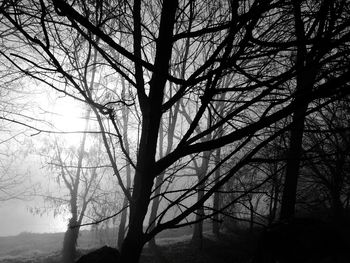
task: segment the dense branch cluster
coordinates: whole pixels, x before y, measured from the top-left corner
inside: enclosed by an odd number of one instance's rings
[[[350,36],[350,7],[348,1],[279,0],[211,1],[180,0],[176,1],[144,0],[122,1],[4,0],[0,7],[0,56],[5,61],[1,66],[8,75],[1,74],[1,85],[20,79],[29,79],[38,85],[86,104],[92,112],[90,118],[98,132],[110,170],[117,178],[119,185],[115,190],[126,196],[122,208],[129,206],[128,229],[121,247],[121,261],[137,262],[143,245],[165,229],[178,227],[212,218],[217,223],[223,218],[230,220],[245,220],[262,225],[273,222],[277,218],[287,219],[294,217],[296,203],[301,202],[300,211],[309,207],[319,208],[320,201],[314,195],[330,202],[326,207],[333,209],[339,217],[349,205],[347,172],[349,167],[349,123],[344,121],[348,113]],[[300,189],[313,188],[312,194],[301,194]]]

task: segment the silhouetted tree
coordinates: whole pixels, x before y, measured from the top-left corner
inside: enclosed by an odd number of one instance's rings
[[[0,6],[1,32],[15,28],[16,33],[3,40],[11,46],[11,50],[1,52],[2,57],[16,65],[19,74],[27,76],[90,105],[100,123],[100,128],[113,127],[114,139],[104,138],[105,146],[121,188],[130,203],[130,210],[128,230],[121,248],[121,262],[138,262],[143,245],[164,229],[178,227],[196,222],[192,215],[199,209],[267,144],[293,127],[290,142],[291,146],[282,206],[282,217],[293,216],[297,172],[288,167],[298,168],[299,159],[291,156],[299,153],[305,116],[316,110],[313,100],[322,100],[324,104],[348,92],[347,85],[350,79],[348,62],[344,62],[349,51],[346,47],[348,43],[349,10],[347,1],[320,1],[302,1],[292,2],[279,0],[233,1],[147,1],[135,0],[130,3],[123,1],[67,1],[63,0],[41,1],[22,0],[17,2],[5,1]],[[171,170],[179,176],[185,175],[187,163],[191,161],[192,156],[199,155],[223,147],[220,163],[212,167],[195,183],[187,184],[186,188],[167,190],[160,193],[168,202],[158,214],[153,229],[144,232],[143,227],[157,177]],[[122,78],[130,85],[130,101],[120,96],[121,88],[103,84],[93,93],[79,84],[79,71],[71,64],[90,54],[89,49],[97,50],[99,59],[95,63],[87,62],[89,68],[97,64],[99,74],[107,79]],[[174,147],[163,158],[158,154],[159,132],[163,120],[179,101],[190,108],[190,122],[184,120],[176,127]],[[132,153],[126,151],[118,115],[121,105],[134,107],[132,123],[137,126],[128,133],[133,138]],[[134,168],[132,191],[128,191],[119,172],[120,158],[127,159]],[[174,46],[188,45],[186,68],[182,76],[175,75],[171,69],[177,66],[179,59]],[[269,126],[292,115],[293,121],[273,132],[266,132]],[[214,171],[229,161],[231,165],[226,173],[213,183]],[[225,92],[222,115],[215,110],[215,101],[219,100]],[[247,189],[237,197],[241,198],[260,186],[255,183],[253,188]],[[206,190],[199,200],[192,197],[204,186]],[[115,158],[108,149],[117,149],[121,157]],[[200,219],[210,218],[221,211],[212,211]],[[229,86],[224,85],[222,80],[227,77],[231,80]],[[169,211],[176,208],[178,212],[169,218]],[[232,203],[226,203],[219,210],[226,210]],[[20,60],[20,64],[13,63],[15,58]],[[110,129],[101,132],[110,134]],[[13,42],[22,43],[19,47]],[[213,136],[220,132],[221,137]]]
[[[324,82],[329,74],[335,78],[343,76],[343,63],[337,63],[337,60],[343,56],[339,53],[332,54],[335,48],[334,44],[338,42],[340,50],[347,40],[342,38],[347,38],[348,32],[343,30],[349,26],[349,19],[343,18],[343,14],[348,17],[348,3],[345,1],[293,1],[291,9],[292,14],[291,18],[294,24],[293,31],[295,35],[292,39],[296,41],[295,60],[296,75],[295,102],[298,105],[293,112],[292,127],[290,137],[290,145],[287,159],[285,181],[280,215],[281,219],[293,218],[294,214],[295,205],[301,153],[302,153],[302,143],[305,119],[310,102],[305,101],[304,96],[313,92],[315,88]],[[338,87],[338,82],[333,85]],[[308,4],[310,8],[305,8]]]

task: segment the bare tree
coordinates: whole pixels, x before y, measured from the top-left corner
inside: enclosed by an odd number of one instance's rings
[[[303,1],[303,6],[285,1],[169,1],[165,2],[136,0],[132,2],[72,1],[57,0],[49,1],[22,0],[17,2],[4,1],[0,8],[2,32],[14,27],[17,33],[4,41],[18,41],[26,49],[11,47],[11,52],[4,51],[0,54],[9,62],[17,65],[18,72],[90,105],[96,116],[100,116],[101,127],[112,127],[115,139],[104,138],[104,142],[121,189],[130,202],[130,210],[128,230],[121,248],[121,262],[138,262],[143,245],[164,229],[177,227],[198,222],[192,215],[199,209],[267,144],[294,126],[297,131],[304,130],[297,117],[303,117],[316,110],[315,100],[322,100],[323,105],[347,92],[347,85],[350,79],[348,63],[344,59],[348,52],[348,5],[346,1],[337,1],[335,8],[326,1],[321,2],[326,6],[332,6],[328,13],[332,19],[328,31],[324,31],[325,25],[322,21],[323,7],[314,16],[312,7],[324,6],[310,1]],[[157,178],[165,172],[175,171],[177,175],[183,175],[192,156],[212,151],[223,147],[221,162],[213,167],[194,184],[188,184],[188,188],[163,191],[159,193],[169,202],[158,214],[153,229],[144,232],[143,226]],[[123,78],[130,86],[130,102],[121,96],[121,88],[114,87],[114,96],[101,96],[110,94],[111,87],[102,85],[92,94],[77,81],[79,73],[72,65],[72,53],[83,57],[89,55],[88,47],[98,52],[99,73],[105,77]],[[181,122],[176,129],[174,147],[162,158],[158,153],[160,127],[164,119],[180,100],[185,105],[191,105],[190,122]],[[120,124],[116,121],[121,104],[135,108],[133,119],[140,121],[136,128],[127,133],[133,138],[129,154],[126,149]],[[118,149],[119,154],[131,164],[134,170],[132,191],[128,191],[119,172],[120,163],[107,149]],[[295,172],[287,172],[284,199],[285,217],[293,215],[295,193],[293,183],[288,182],[291,173],[295,179]],[[180,78],[170,70],[176,67],[178,59],[174,45],[190,45],[184,74]],[[292,122],[274,132],[267,132],[269,126],[294,114]],[[309,14],[315,26],[310,25],[310,35],[303,32],[301,23]],[[216,170],[228,162],[232,163],[229,170],[214,181],[213,177]],[[215,101],[219,100],[225,92],[225,106],[221,114],[215,110]],[[192,199],[204,185],[206,190],[200,199]],[[257,188],[258,184],[236,197],[241,198]],[[303,63],[314,51],[316,58],[307,64]],[[213,211],[203,216],[200,220],[213,216],[221,211]],[[229,86],[223,85],[223,79],[228,76],[231,80]],[[180,211],[170,218],[169,211],[175,208]],[[294,145],[300,145],[300,131]],[[232,204],[228,203],[219,210],[224,210]],[[208,116],[213,118],[206,126]],[[22,63],[16,64],[14,59],[19,59]],[[327,50],[320,48],[325,43]],[[115,20],[122,21],[122,27]],[[220,132],[221,137],[213,136]],[[74,43],[80,43],[79,49]],[[123,41],[118,41],[123,34]]]
[[[93,214],[92,203],[96,203],[106,195],[101,182],[110,166],[103,163],[104,154],[101,148],[102,144],[98,142],[98,138],[92,139],[87,138],[87,133],[83,133],[79,147],[65,146],[64,141],[56,139],[53,143],[49,142],[45,144],[43,154],[46,153],[48,166],[55,176],[58,183],[63,185],[65,195],[60,194],[58,195],[54,193],[45,195],[45,200],[50,203],[47,209],[51,207],[56,211],[60,211],[66,207],[70,215],[67,230],[64,237],[62,255],[63,262],[75,262],[76,252],[76,247],[80,226],[89,212],[91,218],[97,216]],[[90,110],[88,110],[85,116],[86,122],[86,126],[84,130],[88,129]]]
[[[329,74],[333,75],[334,77],[342,75],[342,63],[329,65],[328,63],[337,59],[338,54],[332,54],[335,39],[346,37],[349,32],[344,32],[343,36],[337,36],[339,31],[349,26],[349,19],[337,19],[344,12],[347,5],[345,1],[322,1],[318,3],[311,1],[310,2],[314,9],[313,13],[303,9],[310,1],[294,1],[292,8],[294,24],[294,28],[296,45],[295,66],[297,71],[296,75],[295,102],[298,106],[293,113],[292,128],[290,138],[290,146],[287,164],[280,216],[283,219],[293,218],[296,199],[297,184],[299,172],[300,158],[302,151],[302,141],[304,128],[304,124],[310,102],[305,101],[303,97],[307,94],[312,93],[316,86],[323,82],[324,78]],[[315,41],[311,47],[307,43],[313,40]],[[306,23],[306,19],[311,21]],[[330,68],[335,71],[330,72]]]
[[[348,114],[349,104],[348,98],[344,98],[344,100],[340,100],[328,105],[308,118],[306,122],[306,128],[305,141],[303,147],[305,160],[303,162],[301,173],[301,187],[302,191],[300,198],[309,205],[311,211],[322,210],[323,207],[330,211],[330,217],[342,225],[346,220],[346,214],[345,212],[348,207],[348,198],[349,180],[348,176],[349,164],[349,124],[345,116]]]

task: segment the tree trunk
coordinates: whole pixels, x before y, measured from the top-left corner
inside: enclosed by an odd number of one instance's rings
[[[153,184],[153,180],[146,177],[146,174],[141,174],[137,170],[135,177],[134,189],[132,202],[130,205],[130,209],[129,228],[125,239],[124,240],[121,251],[121,262],[126,263],[138,263],[142,249],[146,241],[145,236],[143,232],[143,222],[148,209],[149,201]]]
[[[202,247],[203,239],[203,221],[200,220],[204,217],[204,209],[202,205],[198,210],[197,208],[196,220],[200,221],[194,225],[194,229],[192,238],[192,242],[195,247],[199,249],[203,248]],[[204,191],[199,190],[197,196],[198,196],[198,200],[202,199],[204,195]]]
[[[155,161],[155,157],[158,133],[160,121],[159,112],[156,114],[144,114],[143,121],[139,152],[138,157],[134,180],[134,185],[132,193],[132,199],[130,203],[130,209],[129,226],[127,234],[122,245],[121,254],[121,259],[123,263],[137,263],[139,259],[143,247],[146,241],[143,229],[143,224],[148,208],[152,191],[153,183],[155,176],[153,172]]]
[[[129,231],[125,239],[122,246],[121,255],[120,259],[122,263],[129,263],[127,262],[134,263],[138,263],[140,258],[141,253],[144,245],[140,238],[142,237],[142,232],[137,233],[129,234],[130,232]]]
[[[126,208],[128,204],[128,197],[124,195],[123,206],[124,210],[122,212],[119,226],[118,231],[118,238],[117,245],[120,250],[125,236],[126,221],[127,219],[128,209]],[[124,145],[127,156],[128,155],[130,154],[129,148],[128,133],[129,115],[129,111],[128,107],[124,104],[122,111],[123,127],[123,131]],[[130,160],[126,160],[126,187],[127,191],[130,191],[131,181],[131,165],[129,161]],[[126,88],[125,81],[122,77],[121,84],[122,82],[122,97],[125,97]]]
[[[253,231],[254,225],[254,219],[255,219],[254,215],[255,211],[252,201],[252,197],[250,195],[249,198],[250,217],[249,226],[249,230],[252,234]]]
[[[333,214],[335,221],[341,224],[345,221],[344,214],[344,209],[343,204],[341,200],[341,192],[343,187],[345,175],[344,177],[344,168],[347,149],[341,149],[341,147],[337,149],[338,153],[336,156],[336,161],[335,166],[334,173],[332,177],[332,182],[330,191]]]
[[[155,221],[157,214],[160,201],[160,196],[159,196],[161,189],[160,185],[162,184],[164,177],[164,173],[163,173],[157,177],[156,182],[156,189],[154,194],[157,196],[153,199],[152,204],[150,217],[150,221],[149,226],[151,231],[153,229],[155,225]],[[152,238],[149,242],[150,246],[156,246],[156,243],[154,238]]]
[[[269,225],[270,225],[275,221],[277,213],[278,203],[280,192],[279,188],[279,184],[277,183],[277,179],[273,179],[273,185],[270,194],[271,195],[269,211],[268,224]]]
[[[62,253],[62,262],[65,263],[73,263],[75,262],[76,252],[76,246],[79,233],[79,227],[71,227],[78,225],[77,221],[76,220],[72,218],[69,223],[66,231],[64,237]]]
[[[117,245],[120,250],[122,246],[122,245],[125,235],[125,231],[127,216],[127,209],[124,209],[122,212],[119,226],[118,231],[118,240]],[[124,196],[123,204],[123,208],[127,206],[128,202],[128,200],[126,196]]]
[[[201,207],[197,209],[196,217],[196,221],[198,221],[199,222],[194,225],[194,229],[192,238],[192,242],[194,246],[201,249],[202,248],[203,234],[203,223],[202,219],[203,219],[205,215],[203,206],[201,206]],[[201,182],[202,180],[205,176],[208,169],[209,164],[209,160],[211,153],[211,151],[207,151],[203,153],[201,166],[197,169],[198,177],[198,182]],[[199,187],[197,195],[197,201],[199,201],[203,198],[204,194],[205,184],[200,184]]]
[[[144,84],[142,67],[137,63],[135,63],[135,74],[137,83],[138,95],[142,116],[142,127],[134,179],[134,182],[130,207],[129,228],[121,250],[121,262],[126,263],[138,263],[142,249],[147,240],[143,231],[143,224],[148,208],[152,191],[153,183],[156,176],[154,171],[159,129],[162,115],[162,106],[165,86],[169,69],[169,62],[171,58],[173,41],[172,37],[175,20],[175,15],[178,3],[177,1],[169,1],[165,4],[163,4],[161,13],[158,37],[156,43],[156,52],[154,62],[154,69],[151,80],[149,82],[149,91],[148,96],[144,94],[145,89]],[[134,1],[134,52],[137,57],[141,57],[141,1]]]
[[[220,234],[220,220],[219,215],[218,213],[213,216],[212,229],[212,231],[214,235],[219,236]],[[217,192],[214,193],[213,207],[215,211],[219,211],[220,209],[220,194]]]
[[[301,3],[298,1],[293,2],[293,7],[295,23],[295,33],[298,41],[297,48],[296,67],[297,71],[295,96],[296,108],[293,113],[290,139],[289,144],[289,151],[287,157],[287,161],[285,178],[280,215],[280,219],[284,220],[293,219],[295,212],[296,196],[299,171],[301,154],[302,154],[302,141],[304,130],[304,124],[308,103],[304,102],[303,96],[312,90],[317,72],[317,68],[315,65],[315,61],[307,61],[307,57],[306,40],[304,28],[304,23],[301,16]]]
[[[290,147],[287,159],[286,173],[285,178],[282,200],[281,206],[280,219],[290,219],[294,217],[296,200],[297,186],[299,172],[300,160],[300,156],[302,153],[302,140],[304,129],[304,123],[306,110],[308,105],[304,103],[304,105],[296,110],[293,116],[293,127],[291,132]]]
[[[218,236],[220,233],[220,222],[219,213],[216,213],[213,218],[212,229],[214,235]],[[220,209],[220,194],[219,192],[215,192],[214,194],[213,201],[213,207],[214,211],[219,211]],[[221,152],[220,148],[216,150],[215,160],[215,164],[218,165],[220,161],[221,153]],[[220,168],[218,167],[215,172],[215,180],[218,181],[220,176]]]
[[[330,194],[331,196],[331,202],[333,213],[333,215],[335,222],[342,224],[345,220],[344,215],[344,210],[343,205],[341,201],[340,193],[340,189],[334,189],[332,192],[332,189]]]

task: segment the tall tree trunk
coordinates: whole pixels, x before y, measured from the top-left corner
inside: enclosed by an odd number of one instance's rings
[[[123,240],[124,240],[125,235],[126,223],[127,219],[128,209],[126,208],[129,202],[127,196],[124,196],[123,205],[124,210],[122,212],[119,226],[118,231],[118,238],[117,245],[119,249],[121,249]],[[124,104],[122,111],[123,127],[123,131],[124,145],[127,156],[128,155],[130,154],[129,148],[128,133],[129,115],[129,111],[128,107]],[[127,191],[130,191],[131,183],[131,165],[129,161],[130,160],[126,160],[126,187]],[[122,96],[124,99],[126,92],[126,88],[125,81],[122,77],[121,81],[122,85]]]
[[[294,217],[296,200],[297,187],[299,171],[300,161],[300,156],[302,153],[302,140],[304,129],[304,123],[306,110],[308,105],[305,104],[298,108],[295,112],[293,116],[293,124],[292,128],[290,141],[289,152],[287,158],[287,162],[285,178],[282,200],[281,206],[280,219],[285,220],[290,219]]]
[[[128,262],[133,263],[137,263],[138,261],[144,245],[147,241],[144,234],[143,229],[143,225],[144,219],[148,209],[149,201],[153,184],[153,178],[151,178],[152,174],[143,173],[139,172],[142,170],[137,169],[135,176],[133,196],[132,202],[130,206],[129,229],[123,243],[121,251],[121,262],[125,263]],[[147,170],[151,171],[150,167],[144,166]],[[150,159],[144,157],[141,159]]]
[[[167,147],[164,155],[163,150],[163,135],[164,133],[162,124],[160,125],[159,138],[159,157],[162,158],[170,152],[173,146],[174,136],[179,109],[181,100],[180,100],[175,104],[174,109],[169,109],[169,113],[167,135]],[[164,173],[163,173],[157,177],[155,187],[156,187],[154,195],[157,196],[153,199],[149,223],[149,227],[151,231],[155,225],[155,220],[157,215],[160,199],[159,193],[162,191],[160,185],[162,184],[164,177]],[[186,41],[183,62],[179,67],[181,79],[185,79],[186,65],[188,60],[188,56],[190,45],[189,38],[187,38]],[[190,31],[192,26],[193,7],[193,3],[191,1],[190,6],[190,16],[189,20],[188,31]],[[154,250],[156,246],[155,238],[152,238],[149,242],[150,246],[152,246]],[[170,90],[170,97],[173,96],[171,88]]]
[[[75,262],[76,252],[76,246],[79,233],[79,227],[75,227],[79,224],[78,223],[75,218],[71,218],[69,222],[68,227],[65,233],[64,237],[62,253],[62,262],[65,263],[73,263]]]
[[[334,216],[336,222],[337,222],[341,225],[343,224],[345,220],[344,216],[344,209],[343,204],[341,198],[341,192],[344,182],[345,175],[344,174],[344,166],[346,161],[345,160],[347,153],[349,149],[344,148],[340,146],[337,150],[335,166],[335,169],[331,169],[335,172],[334,173],[332,177],[332,182],[330,192],[331,197],[332,201],[333,216]]]
[[[215,213],[213,219],[213,226],[212,230],[214,235],[218,236],[220,233],[220,220],[219,213]],[[214,211],[219,211],[221,207],[220,191],[216,191],[214,194],[213,201],[213,207]],[[224,112],[224,103],[221,103],[226,100],[225,99],[225,93],[222,93],[220,97],[221,102],[219,102],[217,108],[218,106],[218,110],[222,115]],[[217,148],[215,154],[215,165],[218,166],[221,160],[221,148]],[[215,171],[215,181],[219,181],[220,177],[221,170],[219,166]],[[217,137],[220,138],[223,134],[223,129],[222,126],[218,131],[218,133]],[[229,87],[230,83],[229,78],[225,78],[225,87]]]
[[[196,210],[196,221],[198,221],[194,226],[193,236],[192,237],[192,241],[193,245],[197,248],[202,248],[203,236],[203,223],[202,219],[205,217],[204,207],[202,206]],[[208,169],[209,164],[209,160],[211,153],[211,151],[207,151],[203,153],[201,166],[197,170],[198,178],[198,182],[202,181],[202,180],[205,176]],[[200,184],[199,187],[197,195],[197,201],[201,200],[203,198],[205,189],[205,184]]]
[[[272,188],[270,192],[271,197],[269,207],[269,211],[268,224],[271,225],[274,221],[276,218],[277,213],[278,203],[280,192],[278,180],[277,178],[273,178],[273,183]]]
[[[200,220],[205,216],[203,205],[196,211],[196,220],[200,221],[194,225],[192,240],[193,245],[197,248],[200,249],[202,248],[203,240],[203,221]],[[198,200],[202,199],[204,195],[204,191],[200,190],[199,189],[197,196],[197,200]]]
[[[125,232],[127,217],[127,209],[124,209],[122,212],[120,221],[118,229],[118,240],[117,245],[119,249],[121,249],[123,241],[125,236]],[[127,206],[128,204],[128,200],[126,196],[124,196],[123,204],[123,208]]]
[[[216,213],[213,218],[212,229],[214,235],[218,236],[220,233],[220,222],[219,213]],[[213,207],[214,211],[219,211],[220,209],[220,194],[219,192],[215,192],[214,194],[213,201]],[[221,155],[221,150],[220,148],[216,150],[215,159],[215,164],[218,165],[220,161]],[[220,176],[220,168],[218,167],[215,172],[215,180],[218,181]]]
[[[287,155],[287,161],[285,178],[280,215],[280,219],[285,220],[293,218],[295,213],[296,196],[298,179],[302,149],[302,141],[304,130],[304,123],[308,106],[308,103],[304,102],[303,97],[312,90],[317,71],[316,61],[308,61],[307,57],[306,40],[304,28],[304,23],[301,14],[301,1],[294,1],[293,5],[297,43],[296,68],[297,69],[295,98],[296,108],[293,113],[292,121],[292,125],[289,144],[289,151]]]
[[[155,162],[155,158],[158,132],[160,121],[160,112],[148,115],[146,110],[143,116],[143,122],[139,149],[137,163],[134,180],[134,184],[130,206],[129,228],[121,249],[121,259],[123,263],[126,262],[134,263],[138,262],[143,247],[146,241],[143,229],[143,224],[145,216],[147,212],[153,185],[153,181],[155,177],[153,170]]]
[[[252,234],[254,226],[254,222],[255,216],[254,217],[255,212],[254,205],[253,206],[252,196],[248,195],[249,199],[249,205],[250,217],[249,226],[249,230]]]
[[[291,135],[290,138],[290,147],[287,159],[286,175],[282,200],[280,219],[289,219],[293,217],[295,212],[296,194],[300,161],[300,156],[302,152],[302,140],[304,129],[305,116],[308,105],[303,99],[304,96],[312,91],[316,77],[319,71],[320,64],[319,62],[326,53],[329,52],[329,39],[325,37],[324,31],[327,27],[328,11],[332,9],[333,1],[321,1],[319,10],[317,14],[320,19],[317,25],[318,28],[314,39],[318,39],[310,48],[307,44],[308,37],[305,31],[304,21],[302,15],[302,0],[292,1],[295,26],[296,43],[297,47],[296,62],[297,75],[296,76],[296,90],[295,95],[296,109],[293,114]]]
[[[142,113],[142,127],[134,179],[134,182],[130,207],[129,228],[122,246],[121,253],[121,262],[126,263],[138,263],[144,244],[148,241],[143,231],[143,225],[150,201],[154,179],[158,176],[154,173],[159,128],[162,115],[162,106],[165,86],[169,69],[169,63],[171,59],[172,48],[173,42],[172,38],[176,12],[178,3],[174,1],[163,2],[160,20],[159,32],[156,44],[156,53],[154,61],[154,69],[151,80],[149,82],[149,92],[148,97],[145,92],[142,67],[135,62],[135,75],[137,82],[138,95],[140,106]],[[137,57],[141,57],[141,0],[134,0],[134,52]]]

